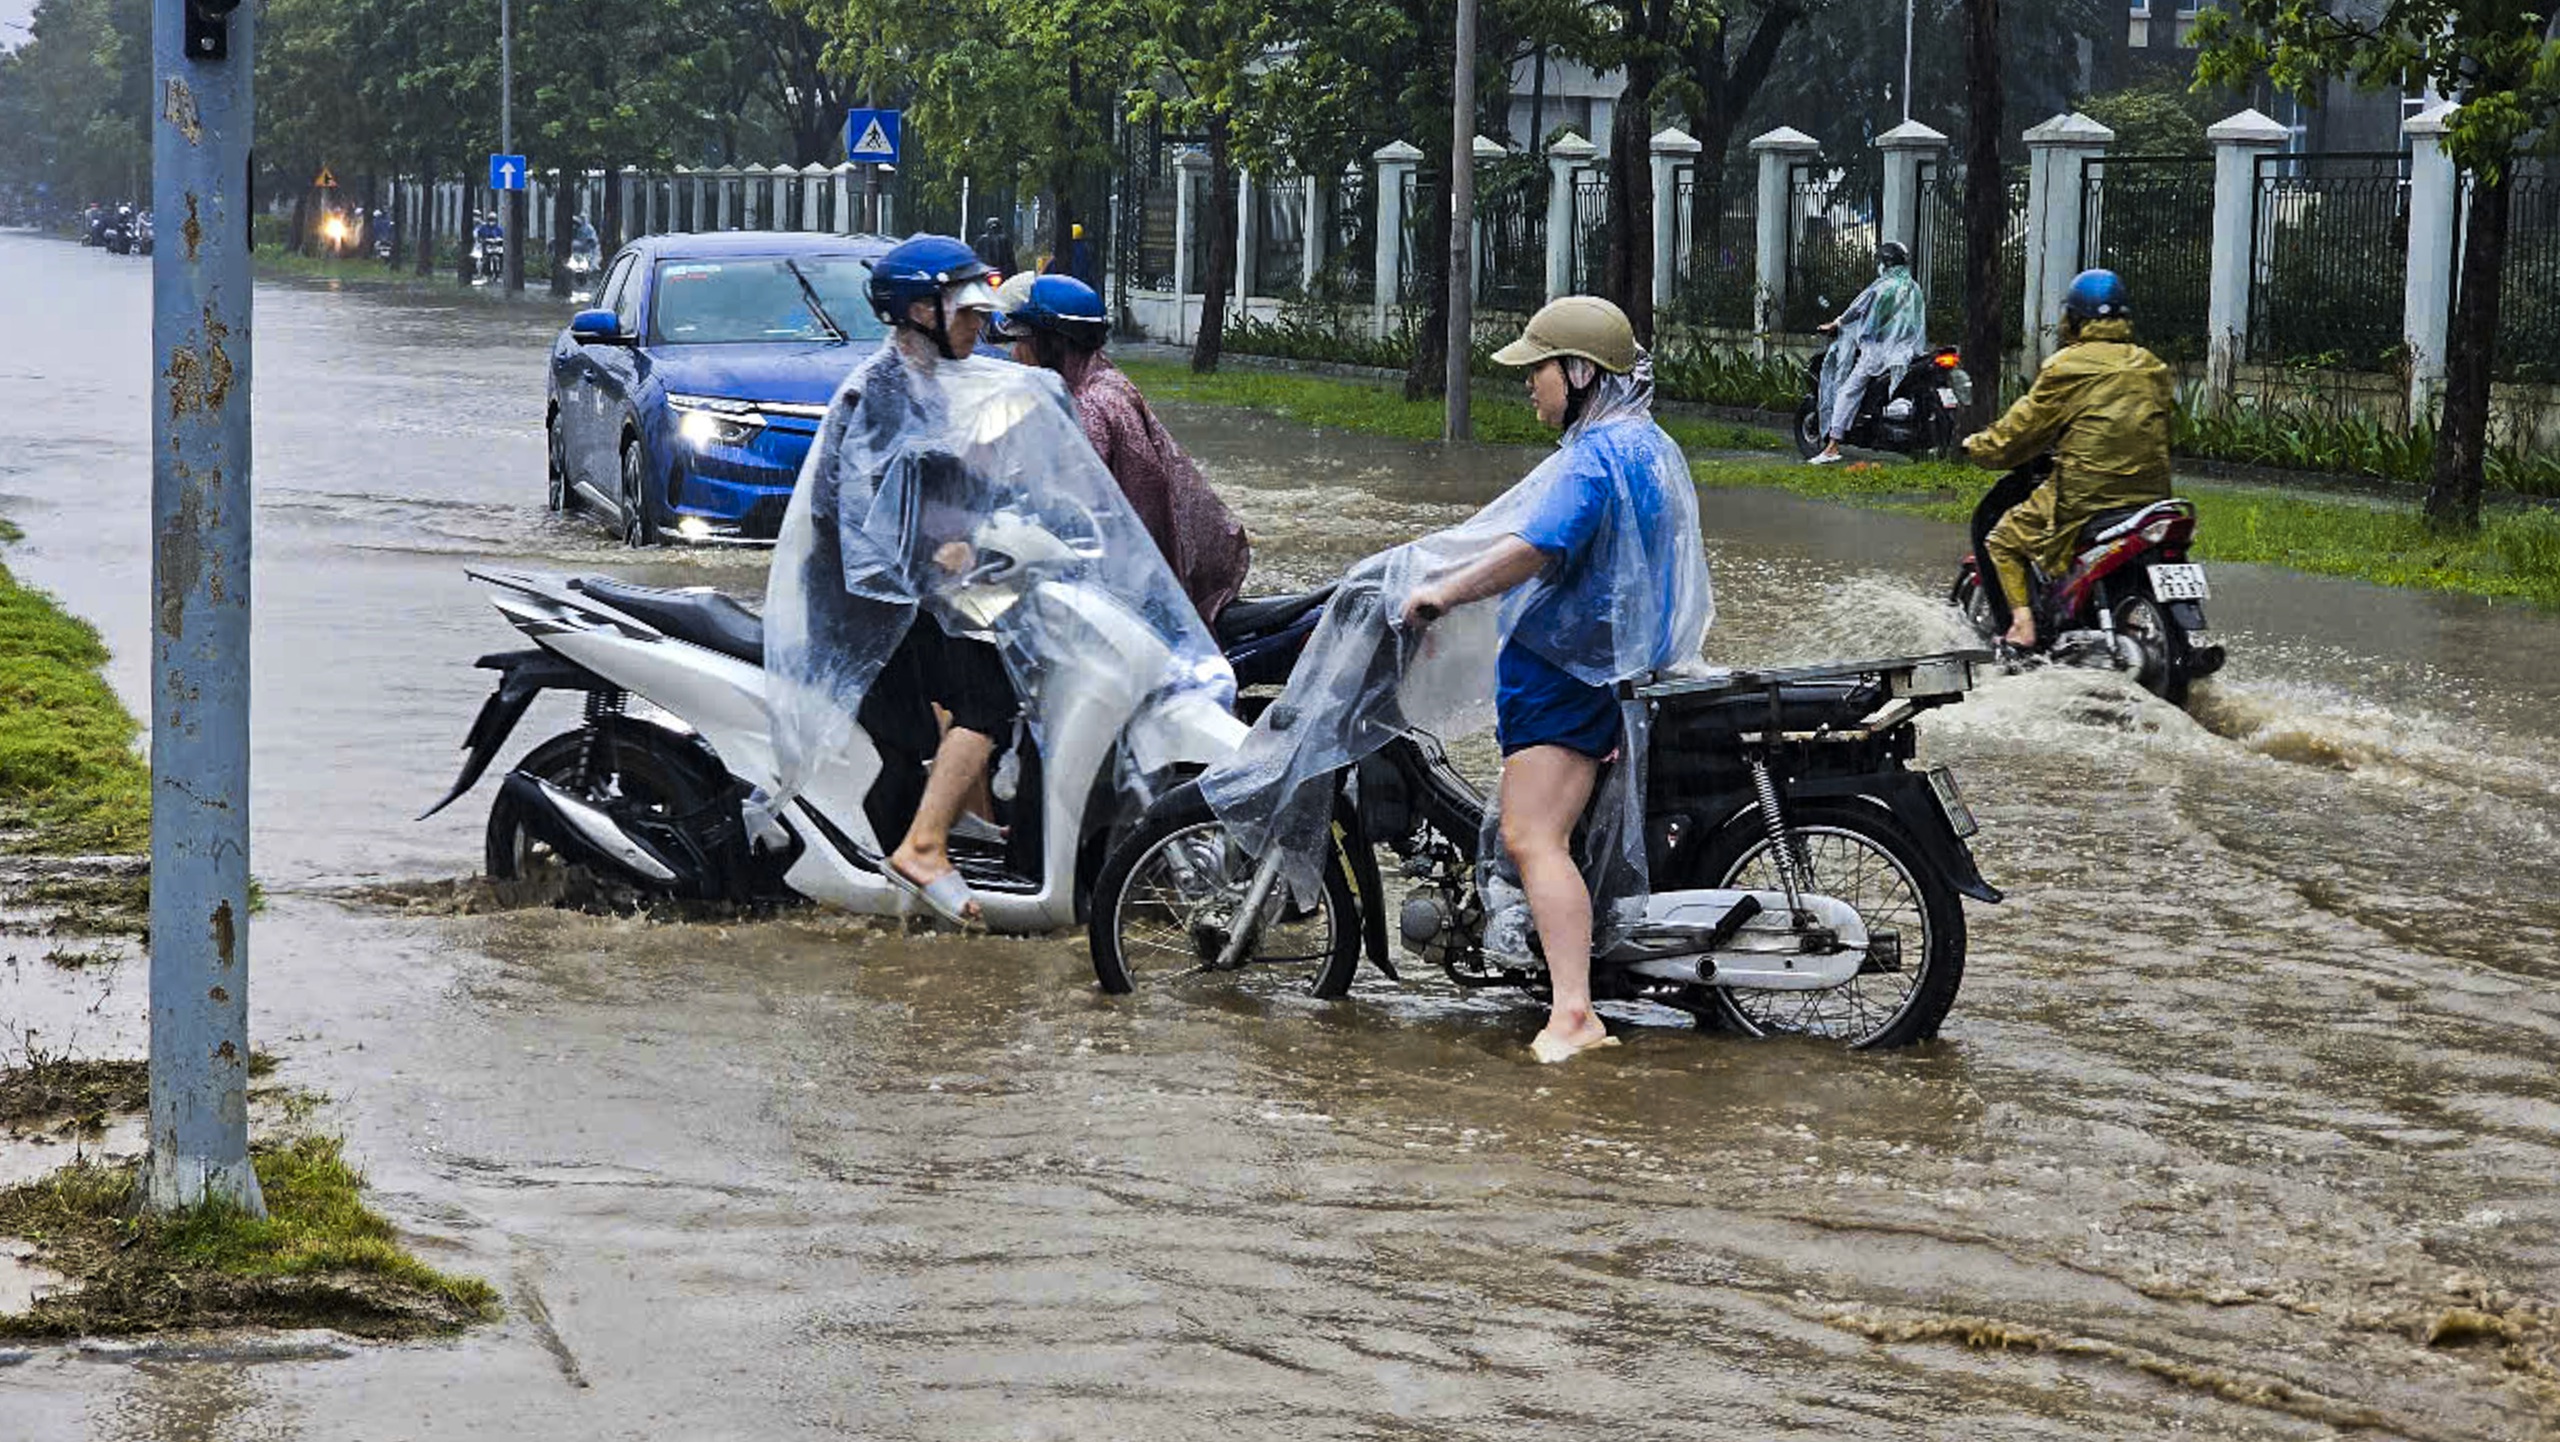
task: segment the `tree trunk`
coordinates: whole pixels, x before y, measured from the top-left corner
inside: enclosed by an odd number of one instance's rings
[[[437,191],[438,177],[432,160],[421,163],[422,178],[419,190],[420,201],[414,220],[415,274],[421,278],[431,277],[433,271],[435,246],[435,220],[438,197]]]
[[[1451,226],[1446,179],[1448,156],[1428,153],[1416,172],[1417,192],[1431,197],[1420,209],[1411,242],[1415,271],[1414,294],[1426,308],[1417,325],[1409,313],[1406,319],[1413,342],[1403,393],[1408,401],[1442,396],[1445,392],[1448,318],[1446,275]]]
[[[1728,161],[1735,135],[1774,65],[1787,36],[1805,16],[1797,0],[1776,0],[1766,6],[1736,60],[1732,60],[1726,27],[1719,25],[1687,53],[1688,77],[1701,99],[1691,121],[1695,138],[1701,143],[1691,201],[1692,273],[1728,265],[1727,259],[1714,253],[1723,218]]]
[[[1221,356],[1226,313],[1237,268],[1236,248],[1239,200],[1236,174],[1230,152],[1232,120],[1224,114],[1212,114],[1208,120],[1210,172],[1208,273],[1204,280],[1201,317],[1191,359],[1192,371],[1203,374],[1215,372]],[[1072,257],[1071,227],[1060,225],[1061,252]]]
[[[309,188],[297,189],[291,217],[286,248],[289,253],[297,255],[307,254],[307,228],[309,208]]]
[[[2431,529],[2473,533],[2479,530],[2495,344],[2502,290],[2502,270],[2509,229],[2510,189],[2506,170],[2494,174],[2471,173],[2457,296],[2449,328],[2442,418],[2437,430],[2433,472],[2424,510]]]
[[[1993,420],[2000,402],[2000,379],[2005,370],[2001,237],[2009,218],[2007,190],[2000,162],[2000,141],[2004,126],[1998,0],[1968,0],[1965,72],[1968,106],[1964,219],[1965,245],[1965,319],[1962,355],[1976,386],[1965,426],[1976,431]]]
[[[567,261],[574,212],[577,169],[564,166],[557,172],[552,197],[552,215],[550,245],[551,273],[548,289],[552,296],[565,299],[570,293],[570,276]]]
[[[624,218],[624,189],[623,178],[618,168],[609,162],[603,169],[599,265],[619,249],[622,243]],[[602,278],[600,273],[596,278],[599,285]]]
[[[1658,79],[1655,65],[1632,62],[1626,69],[1628,82],[1613,119],[1609,159],[1608,235],[1601,294],[1624,310],[1639,341],[1649,345],[1653,337],[1653,242],[1650,97]],[[1628,23],[1631,29],[1638,23],[1631,14]]]

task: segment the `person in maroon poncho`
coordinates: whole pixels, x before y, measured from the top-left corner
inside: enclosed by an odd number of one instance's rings
[[[1130,501],[1204,621],[1210,622],[1240,593],[1250,562],[1250,544],[1241,526],[1151,410],[1135,386],[1100,353],[1110,325],[1101,299],[1087,283],[1066,275],[1046,275],[1031,282],[1026,296],[999,316],[1002,338],[1012,341],[1015,360],[1057,372],[1075,400],[1085,434]]]

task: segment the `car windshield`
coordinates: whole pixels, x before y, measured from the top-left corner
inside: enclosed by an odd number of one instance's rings
[[[657,266],[651,330],[654,344],[691,344],[820,341],[835,339],[826,322],[831,318],[850,340],[877,339],[885,332],[865,298],[869,269],[856,259],[841,255],[697,260],[663,260]],[[825,311],[822,318],[809,303],[812,290]]]

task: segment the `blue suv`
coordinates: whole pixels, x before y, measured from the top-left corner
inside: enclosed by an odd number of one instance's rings
[[[614,256],[592,310],[579,312],[553,346],[547,389],[548,499],[555,513],[582,507],[613,515],[624,543],[769,541],[776,535],[794,483],[830,399],[865,347],[886,332],[867,302],[868,263],[894,243],[882,237],[729,232],[643,237]]]

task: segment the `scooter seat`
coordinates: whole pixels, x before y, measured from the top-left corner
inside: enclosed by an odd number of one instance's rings
[[[680,640],[759,666],[763,664],[764,638],[761,616],[735,600],[708,587],[662,588],[641,586],[601,576],[579,576],[570,582],[570,587]]]
[[[1334,584],[1316,590],[1296,595],[1266,598],[1241,598],[1231,602],[1219,612],[1213,628],[1214,636],[1222,648],[1231,648],[1241,643],[1284,630],[1328,602],[1335,592]]]
[[[2193,515],[2192,503],[2178,498],[2170,498],[2138,506],[2121,508],[2095,514],[2083,526],[2081,543],[2084,547],[2108,542],[2135,531],[2161,514]]]

